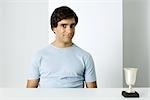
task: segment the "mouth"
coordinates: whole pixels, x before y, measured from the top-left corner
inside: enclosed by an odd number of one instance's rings
[[[64,38],[72,38],[72,36],[64,36]]]

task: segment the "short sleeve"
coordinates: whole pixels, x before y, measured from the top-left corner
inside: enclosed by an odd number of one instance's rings
[[[39,79],[40,77],[39,67],[40,67],[41,58],[37,52],[32,58],[32,61],[30,66],[29,67],[27,74],[27,78],[28,80]]]
[[[85,59],[85,81],[88,82],[92,82],[96,81],[96,75],[94,62],[92,56],[89,54]]]

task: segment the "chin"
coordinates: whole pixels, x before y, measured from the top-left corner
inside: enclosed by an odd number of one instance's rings
[[[66,39],[65,38],[64,43],[72,43],[72,40],[70,39]]]
[[[68,44],[73,42],[70,40],[68,41],[64,41],[65,44]]]

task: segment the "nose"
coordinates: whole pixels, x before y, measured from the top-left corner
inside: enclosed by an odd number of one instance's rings
[[[66,30],[68,34],[72,34],[74,31],[74,29],[70,27],[66,27],[68,28]]]

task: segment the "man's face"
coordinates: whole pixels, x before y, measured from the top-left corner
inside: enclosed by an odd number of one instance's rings
[[[63,43],[71,43],[72,41],[73,35],[74,37],[75,27],[75,19],[73,18],[69,19],[64,19],[58,22],[57,27],[53,28],[54,33],[55,31],[56,37],[56,41]]]

